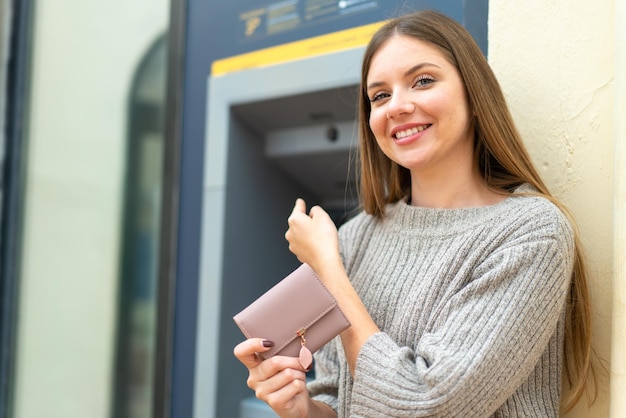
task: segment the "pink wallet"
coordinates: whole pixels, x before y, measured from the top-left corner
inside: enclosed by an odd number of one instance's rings
[[[311,267],[303,264],[232,318],[247,338],[258,337],[273,341],[275,344],[271,350],[258,354],[265,359],[278,355],[298,357],[303,367],[307,370],[311,362],[311,355],[333,338],[351,325],[339,307],[335,299],[319,279]]]

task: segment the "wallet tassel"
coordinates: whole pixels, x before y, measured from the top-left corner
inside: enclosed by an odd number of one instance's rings
[[[297,333],[301,340],[301,348],[299,354],[299,361],[302,367],[307,370],[311,367],[312,363],[312,354],[310,350],[306,346],[306,342],[305,335],[306,329],[302,327]]]

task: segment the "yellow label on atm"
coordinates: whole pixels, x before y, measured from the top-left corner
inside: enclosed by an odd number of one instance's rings
[[[218,76],[233,72],[286,62],[363,46],[367,44],[377,29],[386,22],[378,22],[371,24],[319,36],[259,50],[219,60],[215,61],[212,65],[211,72],[213,76]]]

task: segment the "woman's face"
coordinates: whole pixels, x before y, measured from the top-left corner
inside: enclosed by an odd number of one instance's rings
[[[473,156],[471,117],[463,83],[457,70],[436,47],[422,41],[403,35],[394,35],[373,56],[367,78],[367,94],[371,103],[369,123],[378,145],[387,157],[418,175],[449,175],[457,170],[460,166],[471,167]]]

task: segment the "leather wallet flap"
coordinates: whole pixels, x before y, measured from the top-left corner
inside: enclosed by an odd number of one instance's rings
[[[291,342],[298,337],[298,332],[303,329],[308,329],[336,306],[336,300],[328,291],[311,268],[307,264],[303,264],[287,276],[233,318],[247,338],[258,337],[272,339],[276,345],[270,351],[264,354],[269,357],[277,353]]]

